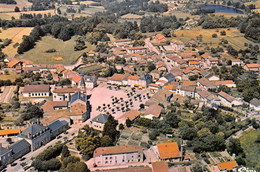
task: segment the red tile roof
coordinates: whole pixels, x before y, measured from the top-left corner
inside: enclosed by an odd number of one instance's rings
[[[74,92],[82,91],[80,88],[58,88],[54,90],[53,93],[76,93]]]
[[[9,130],[0,130],[0,136],[8,135],[15,134],[19,134],[19,132],[25,130],[23,129],[11,129]]]
[[[231,161],[227,162],[219,163],[217,164],[220,170],[228,170],[229,171],[236,167],[238,167],[238,163],[237,165],[236,161]]]
[[[49,92],[50,90],[50,86],[48,85],[26,85],[24,88],[23,92],[25,93],[40,92]]]
[[[72,80],[73,81],[76,83],[80,81],[82,78],[81,76],[77,75],[73,77]]]
[[[133,80],[139,80],[140,77],[135,75],[134,77],[134,75],[130,75],[128,78],[128,79]]]
[[[110,76],[110,80],[114,81],[118,81],[127,80],[130,75],[128,74],[114,74],[111,78]]]
[[[176,158],[180,158],[181,156],[177,142],[171,142],[169,143],[163,143],[157,144],[158,149],[160,157],[160,159],[165,159]]]
[[[260,64],[247,64],[246,66],[249,68],[256,68],[260,67]]]
[[[7,64],[8,66],[8,67],[12,68],[21,61],[18,61],[20,60],[14,59]]]
[[[160,106],[156,104],[152,104],[154,105],[149,106],[146,110],[144,115],[148,115],[151,114],[158,118],[159,118],[160,115],[163,108]]]
[[[105,147],[100,147],[95,150],[94,153],[93,157],[96,157],[101,155],[114,154],[129,153],[138,152],[143,153],[143,151],[141,147],[140,146],[128,145],[117,145],[119,146]]]
[[[166,161],[159,161],[155,162],[152,162],[152,167],[154,172],[169,172],[169,170],[168,165]]]

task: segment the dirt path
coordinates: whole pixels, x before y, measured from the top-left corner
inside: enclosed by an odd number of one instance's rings
[[[12,98],[13,94],[14,89],[15,91],[16,86],[7,86],[3,88],[2,89],[3,93],[0,94],[0,103],[9,103]]]

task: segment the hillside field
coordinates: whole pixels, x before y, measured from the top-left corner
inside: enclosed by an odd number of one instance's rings
[[[50,13],[51,15],[55,15],[54,10],[47,10],[45,11],[34,11],[18,12],[10,12],[0,13],[0,19],[9,20],[11,20],[12,17],[16,18],[14,19],[19,19],[20,15],[23,14],[37,14],[35,15],[40,14],[42,14],[43,17],[45,13],[46,14]]]
[[[50,36],[43,36],[41,40],[37,42],[35,48],[32,49],[22,55],[21,54],[21,58],[27,59],[32,61],[37,64],[59,64],[61,63],[67,65],[71,64],[74,61],[84,52],[87,52],[91,50],[95,50],[95,46],[87,42],[85,42],[87,47],[86,49],[79,51],[74,51],[74,49],[75,41],[76,37],[64,42],[64,41],[57,39],[54,38]],[[56,52],[52,53],[46,53],[45,51],[50,49],[56,49]],[[58,57],[62,57],[62,60],[56,60],[54,59]]]
[[[33,4],[31,3],[26,0],[16,0],[17,4],[0,4],[0,12],[14,12],[14,10],[16,6],[19,7],[20,11],[22,11],[23,7],[26,7],[27,8],[31,6]]]
[[[211,44],[212,47],[217,47],[221,40],[223,38],[229,41],[229,42],[234,48],[238,50],[242,48],[245,48],[243,43],[254,44],[254,43],[244,38],[243,34],[240,33],[238,29],[234,28],[226,29],[228,28],[212,29],[201,29],[201,27],[196,27],[189,30],[180,30],[175,32],[176,36],[176,39],[179,39],[187,43],[188,42],[193,39],[193,40],[197,41],[196,37],[200,35],[202,35],[202,42],[204,43]],[[224,30],[226,31],[226,35],[221,37],[220,32]],[[212,34],[216,34],[215,33],[217,34],[217,38],[212,38]],[[218,33],[217,31],[218,29]]]
[[[4,39],[9,38],[7,39],[12,39],[12,40],[11,44],[6,47],[2,50],[8,56],[15,56],[17,53],[17,48],[19,47],[14,48],[13,45],[18,42],[19,43],[23,42],[22,41],[23,35],[29,35],[31,31],[34,28],[30,27],[15,27],[13,28],[9,28],[5,30],[1,29],[2,32],[0,34],[0,39]]]

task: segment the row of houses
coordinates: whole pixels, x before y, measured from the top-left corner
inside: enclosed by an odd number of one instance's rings
[[[119,146],[103,147],[98,148],[94,151],[93,160],[94,158],[93,166],[96,167],[107,167],[107,166],[111,167],[121,165],[131,165],[143,163],[146,157],[143,150],[140,146],[128,145],[117,145]],[[172,162],[189,161],[191,160],[189,155],[184,152],[183,148],[179,149],[177,142],[170,142],[166,143],[160,143],[150,149],[155,153],[155,154],[160,161],[152,163],[153,172],[157,172],[161,171],[165,172],[169,171],[168,166],[168,162]],[[218,163],[213,166],[214,171],[233,171],[237,169],[238,165],[235,161],[228,161],[226,162]]]
[[[6,147],[1,146],[0,144],[0,157],[1,165],[6,165],[20,158],[29,152],[37,150],[37,149],[51,141],[51,140],[61,133],[67,130],[69,126],[67,122],[62,120],[63,121],[57,120],[47,126],[45,126],[41,124],[33,124],[21,131],[21,129],[18,136],[20,140]]]

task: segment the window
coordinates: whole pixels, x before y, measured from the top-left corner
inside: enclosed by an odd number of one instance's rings
[[[112,159],[112,157],[109,158]]]
[[[67,98],[67,96],[64,97]]]
[[[109,157],[105,157],[106,161],[108,158]]]
[[[56,96],[53,97],[56,98]]]
[[[137,156],[140,157],[140,155]]]
[[[109,163],[107,162],[109,161],[105,161],[105,164]]]
[[[48,93],[45,93],[45,97],[47,94]]]
[[[121,161],[124,162],[124,159]]]

